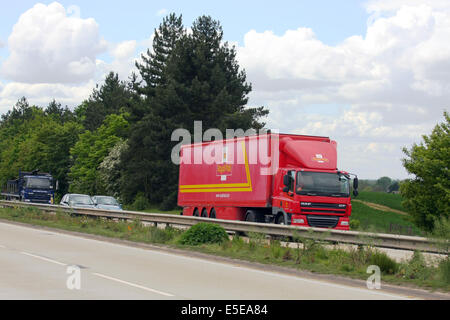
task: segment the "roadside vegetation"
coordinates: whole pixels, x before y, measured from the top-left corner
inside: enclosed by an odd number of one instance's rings
[[[365,280],[369,276],[366,272],[368,266],[374,264],[379,266],[382,272],[382,281],[395,284],[408,284],[430,289],[438,289],[446,292],[450,291],[450,263],[448,257],[435,266],[428,265],[420,252],[416,252],[411,260],[399,263],[369,245],[355,249],[345,250],[332,246],[324,246],[320,239],[316,240],[305,239],[301,237],[293,237],[298,246],[289,247],[279,240],[267,240],[264,235],[250,233],[248,239],[236,236],[231,239],[226,234],[224,229],[217,225],[206,223],[200,223],[185,231],[169,227],[163,229],[153,226],[145,226],[139,221],[128,222],[73,216],[67,213],[45,214],[33,208],[0,208],[0,218],[36,225],[58,228],[73,231],[110,237],[145,243],[165,245],[171,247],[266,264],[270,264],[321,273],[341,275]],[[443,226],[442,229],[445,235],[448,226]]]

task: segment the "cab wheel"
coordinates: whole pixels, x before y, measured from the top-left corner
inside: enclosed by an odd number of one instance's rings
[[[287,224],[285,220],[285,218],[284,214],[280,213],[280,215],[279,213],[276,219],[276,224],[285,225]]]

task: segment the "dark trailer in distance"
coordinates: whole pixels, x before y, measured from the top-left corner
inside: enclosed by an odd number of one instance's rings
[[[17,200],[25,202],[54,204],[54,195],[53,178],[51,174],[39,172],[36,170],[29,172],[19,170],[19,175],[17,179],[9,180],[7,182],[6,188],[2,194],[7,200]]]

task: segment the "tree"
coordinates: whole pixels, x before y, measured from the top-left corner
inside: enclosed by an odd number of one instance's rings
[[[64,118],[65,110],[62,115],[57,112],[47,112],[36,106],[29,106],[25,98],[20,99],[21,108],[15,109],[4,117],[0,126],[0,181],[2,185],[9,179],[17,176],[19,169],[27,171],[38,169],[42,171],[49,172],[53,175],[54,179],[59,181],[59,189],[58,193],[65,193],[68,189],[68,183],[67,174],[71,163],[69,149],[74,146],[79,134],[82,130],[82,126],[75,121]],[[55,111],[61,106],[55,102],[50,104]]]
[[[2,120],[1,119],[2,126],[6,125],[10,125],[14,122],[18,122],[19,121],[23,123],[25,121],[31,118],[33,114],[33,109],[35,109],[38,107],[34,106],[30,106],[26,97],[21,97],[13,107],[13,109],[8,111],[7,113],[1,116]]]
[[[80,135],[78,140],[70,152],[73,158],[74,164],[70,169],[69,176],[71,181],[69,191],[80,193],[95,194],[104,192],[105,188],[98,175],[98,170],[99,166],[110,151],[120,140],[127,136],[129,125],[126,119],[126,114],[115,115],[117,114],[112,114],[106,117],[102,125],[95,131],[86,131]]]
[[[106,77],[103,85],[99,89],[98,86],[94,88],[91,96],[80,105],[75,112],[82,122],[84,127],[88,130],[93,131],[100,127],[106,117],[111,114],[117,114],[128,111],[130,107],[132,93],[130,92],[126,83],[119,80],[118,73],[110,72]]]
[[[404,148],[403,151],[407,157],[402,160],[404,166],[408,173],[413,174],[415,178],[406,180],[400,187],[401,193],[404,198],[403,205],[409,211],[417,225],[429,231],[433,229],[435,218],[442,218],[448,219],[450,211],[450,117],[448,113],[444,112],[445,121],[443,123],[436,125],[432,132],[429,136],[423,135],[423,141],[419,145],[415,144],[410,149]]]
[[[49,104],[45,110],[45,114],[51,117],[57,121],[63,123],[69,121],[74,121],[76,120],[75,115],[67,106],[63,108],[60,103],[58,103],[54,100],[52,100]]]
[[[389,186],[387,191],[390,193],[398,191],[400,187],[399,181],[393,181]]]
[[[158,29],[154,33],[153,44],[152,48],[153,52],[148,49],[146,53],[141,55],[142,63],[136,62],[135,64],[144,83],[140,86],[141,83],[133,82],[137,83],[134,87],[139,95],[144,95],[147,99],[153,97],[155,89],[158,85],[163,85],[167,82],[167,78],[165,76],[165,70],[167,63],[176,44],[185,33],[182,21],[182,15],[178,17],[173,13],[164,18]]]
[[[101,183],[104,187],[106,194],[112,196],[116,198],[121,198],[120,193],[120,178],[121,180],[120,162],[121,156],[128,146],[127,141],[121,139],[111,150],[107,156],[103,160],[99,166],[98,172]]]
[[[176,142],[171,142],[171,133],[178,128],[193,129],[195,119],[202,121],[204,128],[219,128],[224,134],[226,128],[259,129],[265,125],[257,120],[269,112],[263,108],[246,108],[251,87],[246,81],[245,72],[239,69],[234,48],[223,42],[223,32],[220,23],[207,16],[199,17],[194,23],[190,35],[182,30],[181,17],[177,19],[173,14],[164,19],[158,31],[158,41],[154,42],[154,54],[148,54],[147,59],[138,67],[145,82],[140,90],[147,95],[145,102],[148,106],[148,113],[133,127],[128,141],[129,147],[121,159],[124,165],[122,191],[125,201],[130,202],[137,193],[142,192],[152,202],[166,209],[176,206],[178,171],[178,166],[171,163],[171,151]]]
[[[384,192],[388,191],[388,187],[390,186],[392,182],[391,178],[384,176],[386,177],[382,177],[377,180],[376,185],[378,187],[379,191],[383,191]]]

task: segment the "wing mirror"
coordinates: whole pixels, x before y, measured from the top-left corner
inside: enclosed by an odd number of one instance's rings
[[[359,193],[358,192],[358,179],[355,175],[355,177],[353,181],[353,194],[356,198],[357,197]]]

